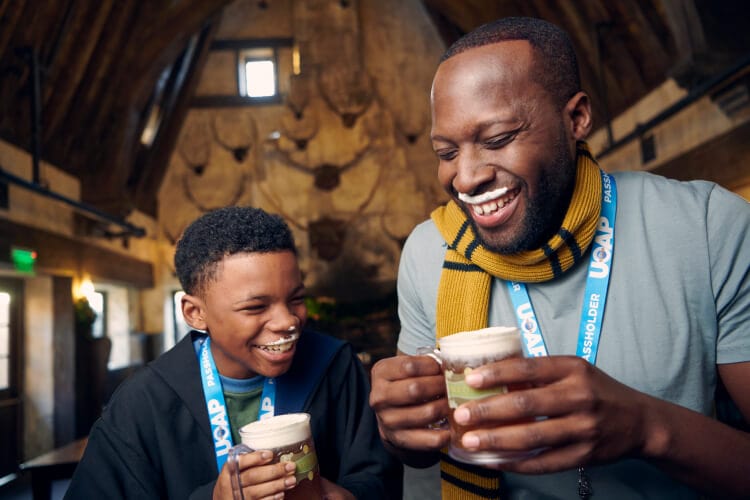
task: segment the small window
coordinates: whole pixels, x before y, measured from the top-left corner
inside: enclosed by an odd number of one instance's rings
[[[239,91],[241,96],[257,99],[275,98],[278,94],[278,82],[276,54],[275,49],[268,47],[252,48],[239,51],[238,56]]]
[[[11,297],[9,293],[5,292],[0,292],[0,390],[7,389],[10,387],[11,374],[10,371],[10,359],[11,349],[10,315]]]
[[[95,320],[92,326],[92,336],[95,338],[105,337],[107,334],[106,328],[107,320],[107,299],[106,292],[99,291],[95,291],[88,294],[87,298],[91,307],[96,314]]]

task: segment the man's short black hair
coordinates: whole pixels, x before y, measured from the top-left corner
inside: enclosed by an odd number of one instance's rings
[[[535,61],[531,76],[547,90],[556,100],[561,109],[581,88],[579,69],[572,42],[567,33],[555,25],[541,19],[525,17],[506,17],[483,25],[462,37],[450,46],[441,58],[441,62],[470,49],[509,40],[527,40],[535,50]]]
[[[177,244],[174,259],[176,272],[183,289],[187,293],[193,295],[203,292],[207,283],[214,277],[218,263],[225,257],[239,253],[262,253],[290,251],[296,254],[296,249],[291,231],[281,216],[270,214],[259,208],[231,206],[211,211],[198,218],[187,227]]]

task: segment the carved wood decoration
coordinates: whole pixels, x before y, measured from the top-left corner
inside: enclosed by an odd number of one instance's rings
[[[372,99],[373,90],[370,77],[362,64],[362,60],[358,14],[358,2],[316,1],[297,1],[295,5],[295,26],[298,30],[295,34],[303,63],[303,72],[310,71],[317,76],[318,89],[321,95],[328,104],[340,117],[345,126],[351,128],[359,116],[366,111]]]
[[[348,65],[340,63],[327,67],[319,76],[319,85],[322,95],[331,108],[341,116],[342,122],[348,128],[353,127],[359,116],[366,111],[372,99],[372,86],[369,77],[358,64]]]
[[[298,119],[302,118],[309,100],[312,91],[311,87],[316,84],[311,79],[309,72],[299,74],[290,76],[289,83],[289,89],[285,101],[287,105]]]
[[[238,163],[242,163],[256,140],[256,128],[255,123],[251,116],[247,113],[238,112],[234,110],[220,110],[216,111],[212,122],[214,130],[214,136],[217,143],[224,148],[232,153],[235,159]]]
[[[186,123],[180,140],[176,149],[185,163],[197,176],[201,176],[210,160],[212,139],[212,130],[208,122],[203,115],[197,115],[194,119],[190,120]]]
[[[298,114],[292,110],[282,113],[280,120],[281,133],[294,142],[298,150],[302,150],[306,148],[308,141],[312,139],[318,131],[319,127],[319,122],[316,110],[310,107],[304,114]]]

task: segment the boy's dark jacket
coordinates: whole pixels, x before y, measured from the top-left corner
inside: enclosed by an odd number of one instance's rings
[[[100,418],[92,428],[86,450],[67,491],[65,499],[128,498],[210,499],[217,476],[216,464],[208,414],[201,386],[198,361],[192,342],[193,331],[170,350],[126,380],[117,390]],[[369,381],[351,346],[331,337],[306,330],[301,336],[290,371],[277,379],[277,414],[304,410],[312,415],[311,424],[322,476],[349,490],[359,499],[400,498],[401,467],[385,451],[379,438],[375,417],[368,404]],[[285,389],[299,381],[310,381],[309,372],[323,372],[315,383],[302,408],[289,407]],[[311,364],[324,362],[325,352],[333,352],[325,370],[311,370]]]

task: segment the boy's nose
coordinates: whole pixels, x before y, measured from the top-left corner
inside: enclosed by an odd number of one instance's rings
[[[295,315],[290,311],[285,309],[278,314],[269,326],[275,332],[282,334],[294,333],[299,330],[301,321],[300,318]]]

